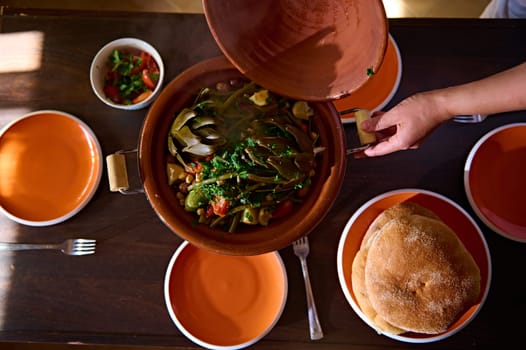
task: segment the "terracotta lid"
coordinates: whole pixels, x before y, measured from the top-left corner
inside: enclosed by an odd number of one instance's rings
[[[222,51],[241,73],[268,89],[289,97],[314,101],[334,99],[347,95],[361,87],[369,78],[368,73],[379,68],[386,50],[388,31],[386,14],[381,0],[319,0],[311,1],[289,0],[224,0],[220,1],[203,0],[204,11],[212,34]]]

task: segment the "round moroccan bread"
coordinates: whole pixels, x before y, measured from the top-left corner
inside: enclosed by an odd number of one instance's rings
[[[480,271],[473,258],[453,231],[442,221],[425,216],[413,214],[389,220],[375,236],[368,249],[365,266],[365,288],[370,304],[379,316],[393,326],[409,331],[430,334],[442,333],[470,307],[477,302],[480,291]]]
[[[377,314],[369,301],[365,285],[365,267],[368,249],[371,243],[374,239],[374,235],[379,233],[380,229],[388,222],[392,219],[414,214],[418,214],[438,219],[438,216],[430,210],[414,202],[402,202],[386,209],[379,214],[373,221],[368,228],[362,240],[361,246],[353,261],[352,270],[352,289],[359,307],[366,317],[381,331],[393,334],[400,334],[406,331],[390,324]]]

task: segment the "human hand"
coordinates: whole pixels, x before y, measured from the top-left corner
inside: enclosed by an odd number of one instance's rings
[[[369,157],[385,155],[397,151],[418,148],[425,138],[429,134],[444,121],[450,118],[446,108],[440,105],[436,100],[433,92],[425,92],[416,94],[404,100],[387,112],[378,112],[373,114],[372,118],[363,122],[360,126],[363,130],[370,132],[376,132],[379,136],[379,142],[365,150],[364,154]]]

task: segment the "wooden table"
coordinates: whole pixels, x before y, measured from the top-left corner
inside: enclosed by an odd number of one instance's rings
[[[526,111],[493,116],[478,125],[462,125],[447,122],[435,131],[420,149],[369,159],[349,159],[343,187],[329,214],[311,235],[310,275],[325,336],[321,341],[311,342],[308,335],[305,295],[299,262],[288,247],[281,250],[289,278],[289,296],[285,310],[276,327],[254,349],[384,349],[417,348],[438,349],[501,348],[523,341],[523,320],[526,313],[526,282],[523,269],[526,245],[505,239],[482,224],[469,205],[463,186],[463,166],[470,149],[481,136],[500,125],[526,120]],[[99,241],[96,255],[75,259],[52,251],[8,253],[0,252],[0,341],[169,346],[182,349],[198,348],[178,331],[169,318],[163,299],[163,279],[168,262],[181,240],[160,221],[143,195],[125,196],[110,192],[105,173],[98,191],[87,207],[68,221],[49,227],[26,227],[0,217],[0,241],[36,242],[59,241],[74,236],[87,236]],[[425,345],[400,343],[375,333],[353,311],[345,299],[337,278],[336,253],[341,232],[353,212],[369,199],[386,191],[409,187],[431,190],[451,198],[471,213],[482,229],[490,247],[494,272],[490,293],[483,309],[468,327],[446,340]],[[94,130],[105,154],[136,147],[139,133],[146,110],[129,112],[112,109],[101,103],[91,91],[88,76],[90,62],[99,48],[112,39],[129,35],[145,39],[157,48],[165,61],[167,82],[190,65],[221,53],[208,30],[204,16],[197,14],[124,14],[73,12],[55,14],[43,11],[21,13],[7,8],[0,18],[0,67],[15,54],[2,45],[2,39],[11,33],[35,33],[43,39],[40,49],[19,41],[27,55],[40,55],[38,70],[0,73],[0,126],[28,111],[56,108],[78,116]],[[402,52],[403,71],[400,87],[388,107],[415,92],[478,79],[526,60],[526,21],[498,20],[390,19],[390,31]],[[348,137],[355,134],[355,125],[345,124]]]

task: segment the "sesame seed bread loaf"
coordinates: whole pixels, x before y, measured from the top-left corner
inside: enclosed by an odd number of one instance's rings
[[[365,236],[360,250],[353,261],[352,272],[353,292],[362,311],[381,331],[396,334],[400,334],[408,331],[429,334],[436,334],[444,331],[470,307],[477,302],[480,292],[480,271],[473,258],[453,231],[432,212],[414,203],[406,202],[387,209],[374,220]]]

